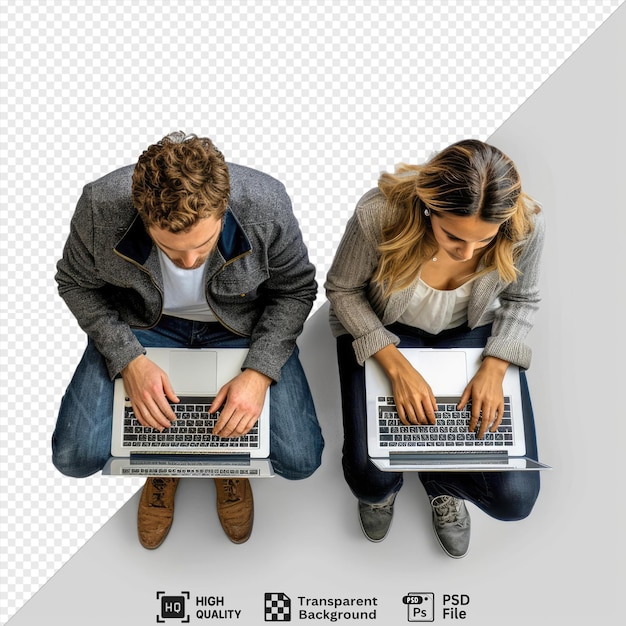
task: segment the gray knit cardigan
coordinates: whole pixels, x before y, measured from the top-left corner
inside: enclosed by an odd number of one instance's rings
[[[385,198],[378,189],[372,189],[361,198],[353,215],[348,222],[325,283],[326,294],[330,303],[330,323],[334,337],[348,333],[354,338],[353,346],[359,364],[389,344],[399,344],[399,338],[385,327],[398,320],[406,309],[417,286],[418,278],[407,288],[384,298],[381,288],[371,280],[379,262],[378,245],[381,241],[385,210]],[[499,297],[500,307],[496,309],[492,332],[483,351],[483,356],[494,356],[527,370],[531,360],[531,348],[523,342],[532,326],[532,320],[540,302],[538,286],[540,260],[545,232],[543,213],[533,214],[534,228],[528,239],[519,243],[524,247],[515,266],[521,273],[516,281],[508,284],[502,281],[495,270],[485,274],[474,281],[468,307],[468,323],[471,329],[488,323],[490,305]]]

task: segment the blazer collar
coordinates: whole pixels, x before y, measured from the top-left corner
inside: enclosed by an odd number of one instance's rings
[[[251,251],[252,246],[247,236],[232,210],[228,208],[223,219],[223,225],[217,247],[222,256],[227,263]]]
[[[217,249],[223,260],[227,263],[251,251],[252,247],[248,238],[234,214],[229,207],[226,212],[223,219],[223,225],[217,245]],[[115,251],[122,255],[143,266],[147,261],[154,247],[154,243],[148,233],[140,216],[136,215],[130,226],[115,247]]]

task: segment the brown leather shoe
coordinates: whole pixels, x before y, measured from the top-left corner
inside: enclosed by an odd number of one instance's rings
[[[244,478],[236,479],[214,479],[217,493],[217,511],[220,522],[226,534],[232,542],[239,544],[245,542],[250,536],[252,529],[254,512],[252,491],[249,480]]]
[[[174,510],[174,500],[179,478],[158,477],[154,478],[148,478],[142,492],[138,509],[138,534],[141,545],[145,548],[152,549],[159,547],[166,537],[172,525]]]

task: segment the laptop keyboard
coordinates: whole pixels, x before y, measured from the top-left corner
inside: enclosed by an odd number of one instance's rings
[[[474,449],[504,448],[513,444],[513,435],[510,404],[510,397],[504,397],[505,405],[502,421],[496,432],[487,431],[482,439],[478,439],[475,432],[468,431],[471,414],[471,402],[461,411],[456,409],[458,398],[441,399],[437,406],[435,425],[404,425],[399,418],[393,397],[379,397],[377,401],[379,420],[379,438],[381,446],[390,448],[407,446],[420,448],[437,447],[467,447]]]
[[[220,415],[219,411],[215,413],[207,412],[214,398],[209,397],[199,398],[180,398],[180,403],[170,405],[177,418],[170,427],[162,432],[139,424],[129,403],[125,407],[124,413],[123,446],[137,448],[178,448],[182,450],[210,446],[215,449],[226,448],[254,448],[259,446],[258,421],[248,433],[240,437],[223,438],[211,434],[214,426]]]

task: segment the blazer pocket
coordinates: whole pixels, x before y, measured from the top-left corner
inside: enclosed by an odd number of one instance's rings
[[[269,273],[266,268],[260,267],[242,272],[232,272],[225,270],[214,278],[209,288],[216,298],[231,301],[238,301],[256,299],[259,295],[259,291],[262,285],[269,277]]]

